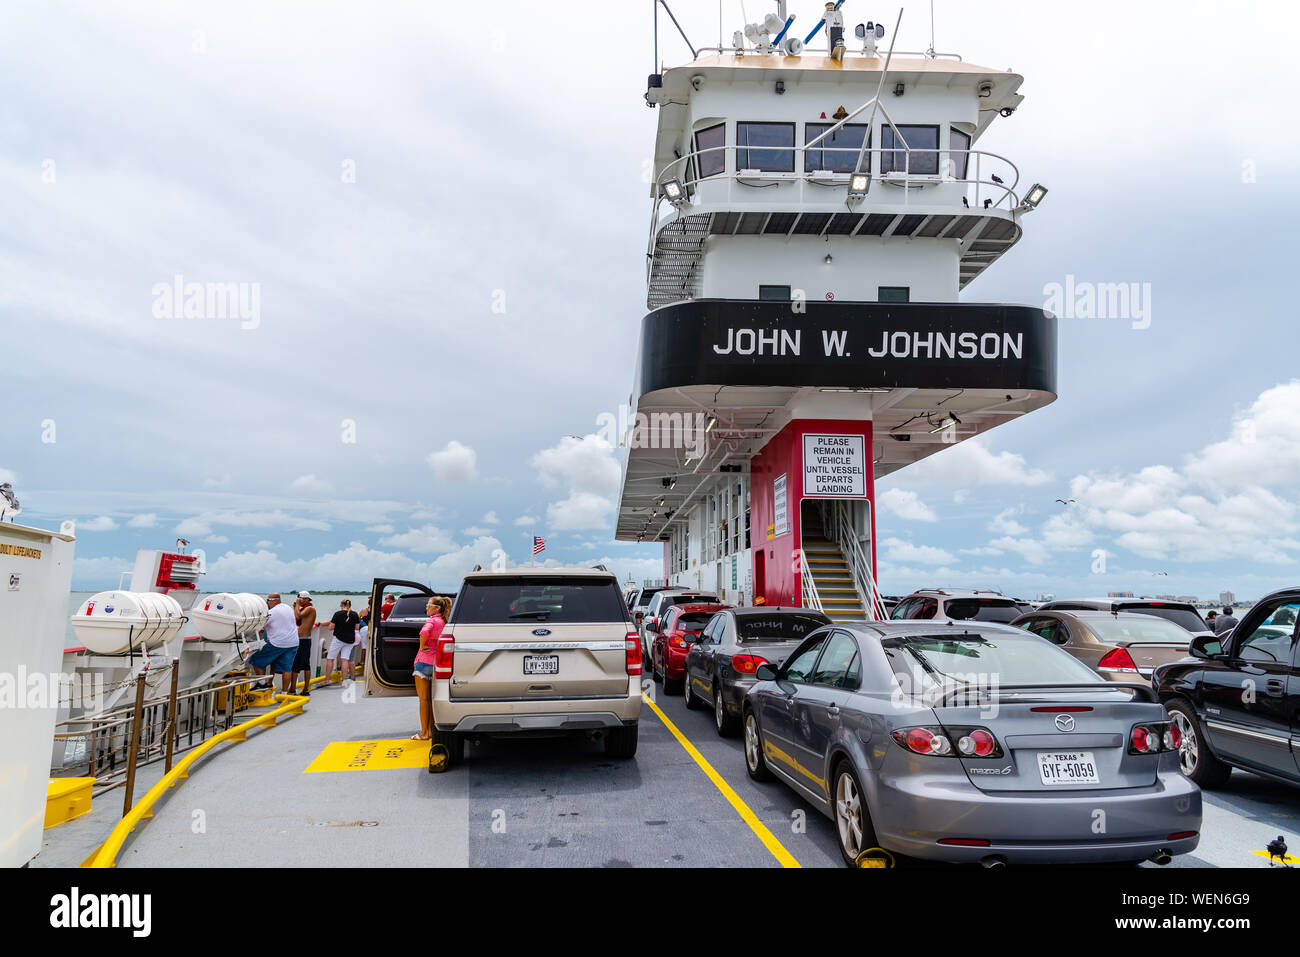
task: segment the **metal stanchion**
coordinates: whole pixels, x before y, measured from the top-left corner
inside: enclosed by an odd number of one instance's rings
[[[174,659],[172,663],[172,670],[167,711],[166,731],[167,735],[165,763],[165,773],[171,770],[178,725],[176,719],[179,672],[179,659]]]
[[[141,733],[143,706],[146,684],[146,677],[142,672],[136,679],[136,692],[132,723],[130,733],[130,748],[128,756],[128,766],[125,787],[123,818],[129,812],[132,806],[133,792]]]

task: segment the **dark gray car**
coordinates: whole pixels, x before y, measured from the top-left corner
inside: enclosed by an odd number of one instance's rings
[[[775,775],[834,821],[843,858],[851,865],[880,850],[941,861],[986,863],[1162,862],[1197,847],[1201,822],[1201,791],[1179,772],[1179,734],[1149,685],[1107,682],[1064,651],[1024,631],[993,623],[908,621],[832,625],[812,633],[779,668],[762,667],[742,709],[748,774],[757,781]]]
[[[695,709],[705,702],[712,706],[718,735],[731,736],[738,731],[744,697],[755,681],[757,669],[762,664],[778,665],[812,632],[830,623],[829,616],[814,610],[779,608],[745,607],[719,612],[713,616],[688,651],[684,668],[683,692],[687,709]]]

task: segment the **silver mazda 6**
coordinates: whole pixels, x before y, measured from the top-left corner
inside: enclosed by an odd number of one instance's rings
[[[776,776],[835,821],[842,856],[849,865],[867,866],[895,856],[999,866],[1009,863],[1168,862],[1173,855],[1190,852],[1198,845],[1202,814],[1200,790],[1179,771],[1179,732],[1148,685],[1107,682],[1067,653],[1035,636],[1005,625],[965,621],[897,621],[832,625],[812,633],[779,667],[761,666],[743,708],[744,751],[750,777],[761,781]]]

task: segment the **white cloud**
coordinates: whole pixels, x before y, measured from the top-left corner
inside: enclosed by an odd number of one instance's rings
[[[525,527],[535,525],[539,520],[534,516],[525,514],[518,517],[513,524],[518,527]]]
[[[965,489],[958,489],[953,494],[953,500],[955,504],[961,505],[966,503],[969,497],[969,490]]]
[[[411,529],[406,532],[389,536],[381,539],[380,544],[403,549],[418,553],[440,553],[451,552],[457,548],[451,532],[430,524]]]
[[[951,553],[943,549],[930,546],[918,545],[896,538],[887,538],[881,544],[885,547],[887,559],[891,562],[912,562],[925,565],[939,565],[954,562],[955,558]]]
[[[557,530],[602,528],[607,526],[614,511],[621,478],[621,470],[613,448],[604,438],[591,434],[581,438],[566,436],[551,448],[543,450],[533,456],[531,463],[537,470],[539,480],[548,488],[567,488],[569,497],[547,505],[547,521],[550,528]]]
[[[440,557],[433,562],[431,569],[434,581],[444,583],[449,587],[453,583],[458,586],[461,579],[477,565],[487,568],[491,566],[493,560],[502,549],[499,541],[493,537],[486,536],[477,538],[472,543]]]
[[[1300,380],[1293,380],[1262,392],[1248,410],[1235,416],[1232,435],[1225,440],[1211,444],[1189,458],[1185,470],[1190,478],[1213,488],[1246,485],[1295,488],[1300,482]]]
[[[271,540],[261,540],[256,543],[254,547],[258,549],[269,549],[277,546]]]
[[[990,542],[991,547],[1018,553],[1027,562],[1033,565],[1039,565],[1047,563],[1051,559],[1051,554],[1048,548],[1040,542],[1031,538],[1019,538],[1011,536],[1005,536]]]
[[[197,518],[188,518],[183,520],[174,528],[174,532],[178,535],[189,538],[195,538],[205,536],[212,534],[211,526]]]
[[[1006,451],[998,453],[990,451],[979,437],[953,445],[922,460],[906,470],[906,479],[915,484],[1038,486],[1050,481],[1051,475],[1045,470],[1030,468],[1023,456]]]
[[[221,535],[214,535],[206,538],[204,543],[223,544],[228,544],[230,540],[227,536]]]
[[[384,523],[384,524],[371,525],[366,528],[366,531],[381,534],[391,534],[395,531],[395,527],[391,524]]]
[[[142,513],[134,516],[126,522],[127,527],[136,528],[152,528],[157,526],[158,522],[158,517],[156,513]]]
[[[463,534],[472,537],[487,536],[492,534],[493,529],[476,526],[472,526],[461,530]]]
[[[442,450],[429,453],[426,460],[439,481],[452,483],[469,482],[477,478],[476,460],[477,456],[475,450],[455,440],[451,440]]]
[[[205,511],[185,519],[174,528],[176,533],[186,537],[210,535],[213,527],[223,525],[244,528],[282,528],[288,530],[309,530],[330,531],[331,525],[324,520],[294,515],[282,509],[277,508],[268,510],[246,510],[226,509]]]
[[[994,517],[987,526],[989,530],[1006,535],[1013,536],[1023,535],[1028,531],[1027,527],[1015,520],[1012,516],[1023,513],[1023,506],[1016,506],[1004,510]]]
[[[103,532],[117,530],[118,524],[110,516],[102,515],[95,518],[77,524],[77,531],[98,532]]]
[[[312,473],[295,478],[290,484],[290,490],[312,494],[325,494],[332,490],[332,485],[327,481],[319,478]]]
[[[938,515],[934,510],[922,502],[915,491],[891,488],[878,493],[876,503],[881,512],[893,515],[903,520],[933,522],[938,520]]]
[[[208,580],[221,582],[230,589],[255,587],[259,589],[274,588],[367,588],[374,577],[381,576],[421,581],[429,581],[430,566],[399,552],[385,552],[370,548],[359,542],[352,542],[344,549],[307,559],[283,560],[274,552],[263,549],[243,553],[229,552],[209,562]]]
[[[489,511],[482,517],[481,522],[486,525],[494,525],[499,524],[499,520],[495,511]]]
[[[217,478],[210,477],[203,480],[203,487],[209,489],[229,488],[233,482],[230,473],[225,473]]]

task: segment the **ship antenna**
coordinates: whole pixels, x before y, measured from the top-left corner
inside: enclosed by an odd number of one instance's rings
[[[927,53],[928,57],[933,59],[936,55],[935,46],[935,27],[934,4],[934,0],[930,0],[931,37],[931,43]]]

